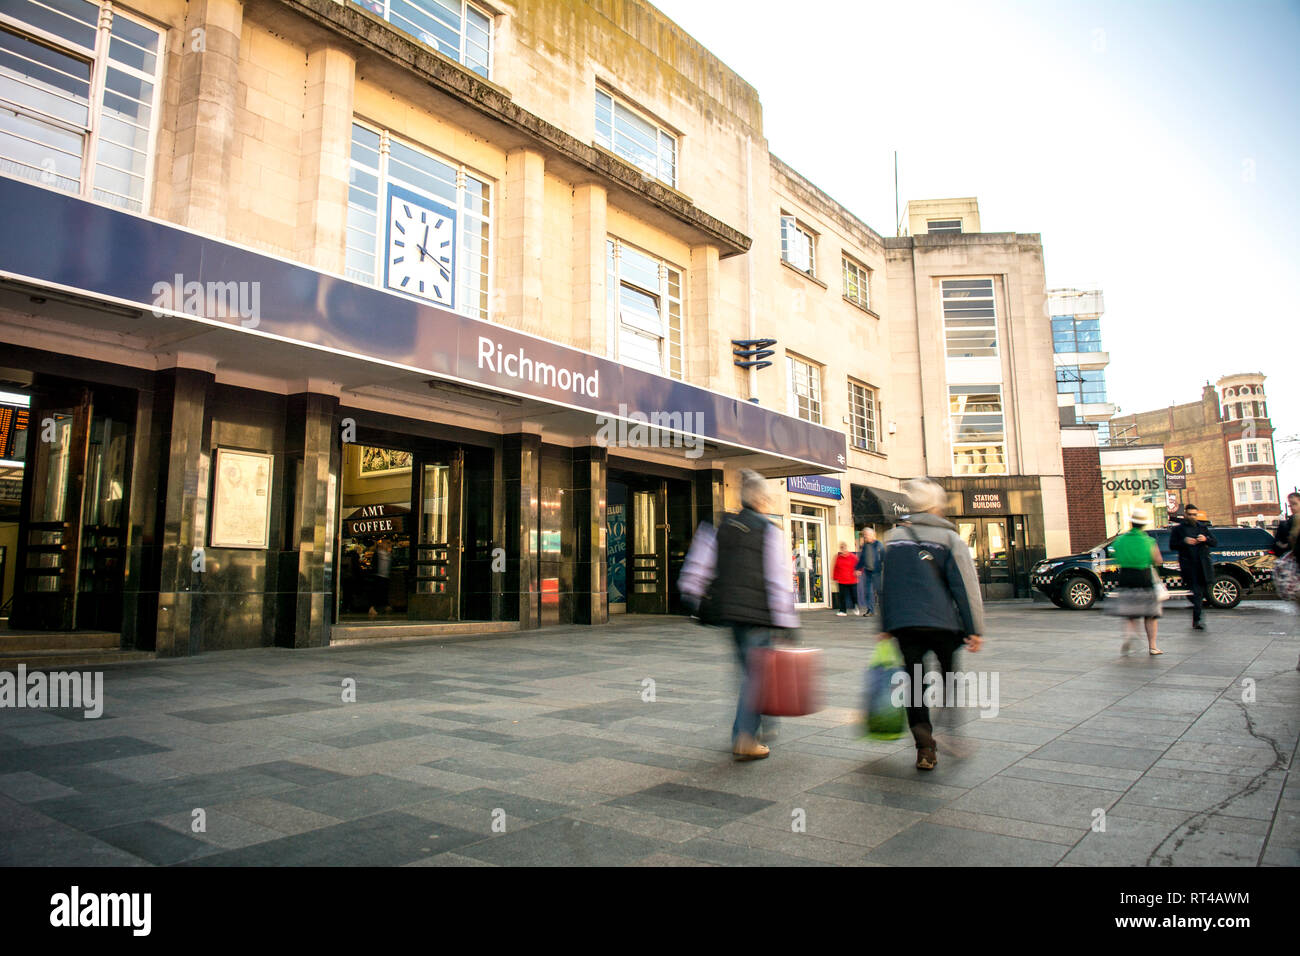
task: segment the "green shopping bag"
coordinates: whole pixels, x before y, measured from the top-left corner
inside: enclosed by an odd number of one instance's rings
[[[865,673],[862,730],[866,737],[877,740],[895,740],[902,737],[907,727],[906,711],[904,707],[897,706],[892,699],[894,691],[894,675],[903,672],[903,660],[896,642],[892,638],[877,642]]]

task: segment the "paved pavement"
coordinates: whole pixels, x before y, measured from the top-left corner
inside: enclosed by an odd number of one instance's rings
[[[783,720],[769,760],[733,763],[728,750],[736,680],[729,637],[675,618],[633,618],[605,628],[559,628],[455,643],[220,653],[189,660],[127,664],[105,670],[106,712],[96,721],[71,712],[0,709],[0,863],[11,865],[914,865],[1300,865],[1300,783],[1291,772],[1300,731],[1300,622],[1290,606],[1252,601],[1232,612],[1209,613],[1209,632],[1192,632],[1187,608],[1171,609],[1162,622],[1164,657],[1121,656],[1116,623],[1100,615],[1016,602],[989,609],[987,648],[962,666],[999,675],[1000,712],[992,719],[964,709],[934,772],[916,772],[911,742],[877,743],[857,736],[856,705],[872,632],[865,618],[805,614],[804,643],[825,648],[827,707],[813,717]],[[356,703],[341,700],[348,679],[355,681]],[[1242,702],[1250,678],[1255,699]]]

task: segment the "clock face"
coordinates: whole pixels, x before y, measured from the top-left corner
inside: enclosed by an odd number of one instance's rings
[[[389,193],[386,281],[388,287],[431,300],[450,308],[454,306],[456,221],[454,213],[448,208],[394,187]]]

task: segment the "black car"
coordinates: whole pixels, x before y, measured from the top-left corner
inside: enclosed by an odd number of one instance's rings
[[[1260,528],[1216,527],[1213,532],[1219,544],[1211,550],[1214,574],[1208,597],[1210,606],[1223,609],[1234,608],[1249,591],[1272,588],[1272,533]],[[1089,552],[1040,561],[1031,571],[1031,583],[1059,607],[1080,610],[1091,608],[1102,596],[1116,588],[1117,569],[1113,562],[1113,536]],[[1159,572],[1172,597],[1189,595],[1181,580],[1177,555],[1170,547],[1171,526],[1147,532],[1157,541],[1164,559]]]

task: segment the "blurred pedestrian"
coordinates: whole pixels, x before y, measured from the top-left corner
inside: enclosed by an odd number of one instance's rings
[[[1209,596],[1214,574],[1210,550],[1218,545],[1208,522],[1201,520],[1201,514],[1195,505],[1187,504],[1184,508],[1184,515],[1178,519],[1170,535],[1170,547],[1178,554],[1181,579],[1190,592],[1189,599],[1193,605],[1193,629],[1204,630],[1203,607]]]
[[[688,608],[698,608],[707,598],[711,617],[731,628],[741,675],[741,687],[732,731],[733,753],[737,760],[763,759],[771,750],[760,741],[759,690],[752,659],[755,649],[771,646],[772,628],[798,629],[799,624],[791,588],[792,572],[783,534],[765,515],[770,502],[766,480],[754,470],[741,471],[741,513],[725,515],[714,536],[706,535],[697,554],[694,541],[678,587]]]
[[[910,679],[907,714],[917,751],[916,769],[932,770],[938,761],[930,714],[917,679],[927,653],[934,653],[938,660],[945,697],[956,652],[963,646],[976,653],[982,647],[983,609],[975,567],[968,549],[953,524],[945,519],[946,491],[930,478],[919,478],[903,483],[911,512],[885,536],[882,589],[882,639],[896,638]]]
[[[390,593],[390,580],[393,552],[393,546],[386,536],[377,541],[374,552],[371,606],[368,611],[369,617],[376,617],[380,612],[376,609],[381,608],[385,614],[391,612]]]
[[[833,577],[837,587],[836,599],[837,605],[837,616],[847,616],[848,607],[856,605],[857,574],[855,570],[856,556],[850,549],[847,542],[841,541],[833,569]]]
[[[1145,530],[1151,523],[1151,514],[1145,507],[1134,507],[1130,517],[1131,529],[1113,541],[1113,556],[1118,569],[1116,593],[1104,602],[1107,612],[1124,619],[1122,654],[1128,654],[1137,634],[1138,620],[1144,621],[1149,654],[1155,656],[1163,653],[1157,646],[1158,620],[1162,613],[1162,586],[1159,581],[1159,568],[1163,560],[1157,543]]]
[[[875,530],[868,526],[862,531],[862,541],[855,566],[859,574],[859,603],[865,609],[864,613],[869,617],[874,614],[879,595],[879,585],[883,560],[882,544],[877,539]]]
[[[1300,492],[1291,492],[1287,497],[1290,514],[1280,522],[1275,532],[1272,552],[1275,556],[1274,567],[1274,584],[1280,596],[1286,588],[1280,579],[1284,572],[1294,577],[1300,569],[1296,567],[1300,559],[1300,552],[1296,549],[1300,541]],[[1293,598],[1300,611],[1300,593]],[[1300,660],[1296,669],[1300,671]]]

